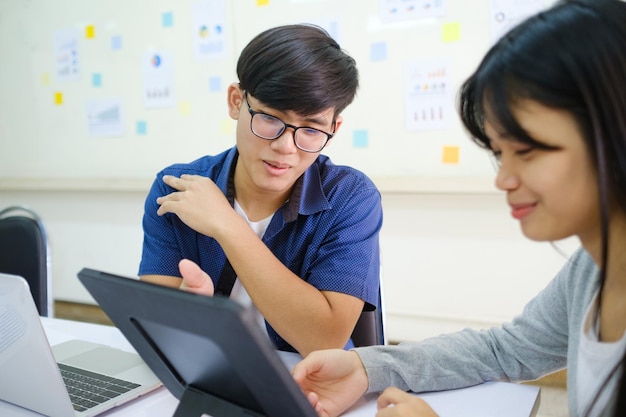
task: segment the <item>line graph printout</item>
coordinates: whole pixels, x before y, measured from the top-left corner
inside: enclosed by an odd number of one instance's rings
[[[449,128],[455,116],[451,91],[450,61],[446,59],[439,60],[414,62],[407,63],[405,69],[406,104],[405,109],[405,122],[407,130],[439,130]]]
[[[86,105],[88,132],[90,136],[99,137],[123,136],[124,132],[124,125],[122,115],[122,108],[121,99],[100,99],[88,101]]]
[[[437,17],[442,17],[445,13],[445,0],[379,0],[379,14],[382,21],[386,23]]]
[[[59,81],[63,81],[78,80],[80,73],[78,45],[78,31],[72,27],[67,29],[59,29],[54,32],[54,52],[56,67],[56,76]]]

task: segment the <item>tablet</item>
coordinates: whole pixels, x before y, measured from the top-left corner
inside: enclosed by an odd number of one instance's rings
[[[78,278],[100,306],[170,392],[180,401],[174,416],[200,416],[205,413],[213,417],[240,416],[274,417],[287,416],[318,417],[266,335],[259,326],[253,313],[234,301],[222,296],[209,297],[91,269],[85,268],[78,273]]]

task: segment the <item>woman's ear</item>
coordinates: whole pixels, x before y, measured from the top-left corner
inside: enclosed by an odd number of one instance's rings
[[[240,113],[241,107],[244,105],[243,100],[243,90],[241,90],[239,83],[233,83],[228,86],[227,92],[227,98],[228,112],[230,117],[234,120],[238,120]]]

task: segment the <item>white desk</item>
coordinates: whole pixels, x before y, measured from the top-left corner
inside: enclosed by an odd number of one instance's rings
[[[458,390],[434,393],[420,394],[442,417],[527,417],[535,415],[539,402],[539,387],[497,382]],[[129,351],[135,351],[118,329],[114,327],[56,319],[41,318],[51,346],[70,339],[81,339],[112,346]],[[147,395],[101,415],[101,416],[130,417],[172,417],[179,401],[163,387]],[[346,417],[373,417],[376,412],[376,395],[367,395],[343,416]],[[40,415],[0,401],[0,417],[31,417]],[[299,360],[299,355],[287,354],[282,356],[287,366],[292,366]]]

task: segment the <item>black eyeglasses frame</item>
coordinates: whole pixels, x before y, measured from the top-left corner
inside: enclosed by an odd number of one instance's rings
[[[324,149],[328,142],[334,135],[335,132],[328,133],[319,129],[306,126],[297,126],[287,123],[275,116],[261,111],[256,111],[252,109],[247,98],[248,94],[247,90],[243,90],[244,101],[251,116],[250,123],[250,129],[255,136],[265,140],[275,140],[283,135],[287,128],[293,129],[293,135],[292,135],[295,146],[302,151],[310,153],[317,153]],[[281,130],[277,136],[273,137],[267,137],[259,135],[252,127],[252,123],[255,115],[261,115],[270,117],[275,119],[282,123],[285,127]],[[320,148],[316,150],[306,149],[300,146],[296,140],[296,132],[300,129],[309,129],[317,131],[326,135],[326,139]],[[334,131],[336,122],[333,119],[332,125]]]

